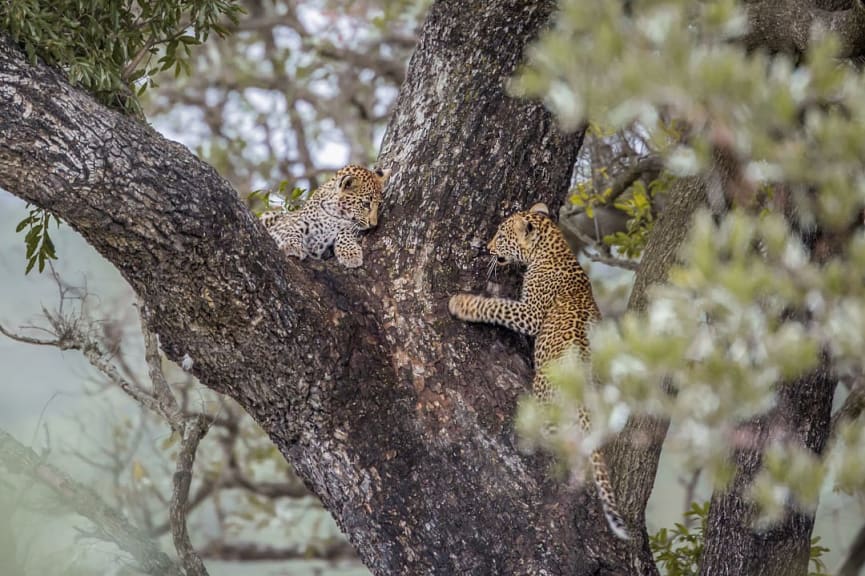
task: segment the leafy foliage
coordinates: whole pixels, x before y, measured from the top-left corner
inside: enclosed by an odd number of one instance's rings
[[[279,209],[290,211],[298,209],[302,204],[302,199],[306,193],[305,189],[297,187],[289,188],[289,183],[286,179],[280,182],[276,191],[265,189],[257,190],[249,194],[247,200],[252,207],[251,210],[256,216],[260,216],[265,212],[272,210]],[[274,202],[273,196],[277,196],[278,200]]]
[[[690,508],[684,513],[686,523],[676,523],[672,529],[661,528],[656,533],[649,536],[649,544],[659,566],[667,576],[696,576],[699,572],[699,563],[704,544],[704,538],[708,520],[709,502],[701,503],[692,502]]]
[[[704,546],[710,503],[707,501],[702,503],[692,502],[689,509],[685,512],[685,523],[676,523],[672,529],[662,528],[649,536],[649,545],[660,568],[665,576],[697,576],[699,572],[700,560]],[[830,550],[821,545],[819,536],[811,539],[810,556],[811,570],[807,576],[828,576],[822,556]]]
[[[534,439],[566,451],[567,461],[577,466],[607,434],[617,432],[633,411],[672,419],[668,443],[683,451],[690,465],[706,469],[717,486],[730,479],[729,455],[734,442],[749,442],[739,424],[774,407],[777,386],[815,368],[822,352],[840,377],[863,374],[865,339],[865,240],[863,233],[865,125],[865,77],[836,59],[839,43],[832,35],[815,29],[807,54],[796,62],[790,55],[747,52],[737,41],[745,31],[745,6],[733,0],[694,3],[681,0],[646,0],[629,3],[631,13],[623,14],[623,4],[562,0],[557,22],[529,51],[528,63],[511,84],[516,94],[542,98],[565,128],[576,128],[588,121],[616,130],[639,124],[653,152],[665,158],[666,170],[676,178],[703,176],[719,153],[731,158],[737,181],[722,200],[735,206],[722,220],[706,211],[698,215],[668,284],[653,291],[646,312],[603,322],[593,333],[591,374],[601,385],[592,387],[578,358],[566,357],[549,373],[562,389],[562,405],[548,409],[527,402],[519,424]],[[865,438],[852,427],[821,457],[785,440],[769,447],[764,468],[753,483],[751,494],[770,522],[794,507],[811,510],[823,482],[834,475],[845,489],[860,492]],[[565,431],[545,441],[532,434],[545,418],[571,420],[575,403],[585,403],[595,416],[591,433],[575,441]],[[644,199],[627,208],[647,222]],[[639,245],[621,236],[622,250],[636,251]],[[802,241],[819,229],[823,244]],[[669,394],[658,384],[666,380],[677,393]],[[670,125],[687,138],[671,136]]]
[[[235,24],[242,9],[235,0],[160,0],[153,2],[118,0],[98,0],[86,2],[79,0],[11,0],[0,4],[0,28],[23,46],[31,60],[35,62],[37,57],[64,70],[71,83],[80,85],[104,104],[131,113],[140,113],[140,107],[135,96],[154,84],[154,74],[173,67],[176,74],[187,69],[190,47],[204,42],[212,32],[222,36],[228,33],[224,20]]]
[[[25,275],[29,273],[38,262],[38,271],[43,272],[46,261],[57,259],[54,243],[49,234],[49,230],[52,218],[58,228],[61,222],[53,213],[37,208],[31,208],[27,217],[17,224],[16,232],[20,233],[26,230],[25,239],[27,264],[25,270]]]
[[[65,71],[70,82],[90,92],[104,105],[138,116],[142,114],[138,98],[147,88],[156,85],[154,77],[157,73],[173,68],[175,75],[189,71],[188,59],[191,53],[191,47],[203,43],[212,32],[224,37],[229,32],[225,22],[236,23],[242,10],[236,0],[163,0],[143,2],[127,0],[8,0],[0,4],[0,29],[23,47],[33,63],[39,58]],[[47,259],[56,259],[55,247],[48,233],[48,223],[52,217],[59,224],[59,220],[48,212],[35,207],[19,225],[18,232],[27,229],[26,243],[27,273],[37,264],[41,273]]]

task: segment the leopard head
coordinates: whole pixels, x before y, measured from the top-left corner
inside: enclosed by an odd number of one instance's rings
[[[375,227],[378,222],[378,213],[382,198],[383,188],[390,174],[390,170],[378,168],[373,171],[358,165],[348,165],[338,171],[334,177],[337,181],[338,191],[337,212],[341,218],[352,221],[359,230],[365,230]]]
[[[541,239],[543,232],[550,224],[548,207],[542,203],[537,203],[527,211],[519,212],[510,216],[500,224],[494,237],[487,245],[497,264],[502,265],[513,263],[527,264]]]

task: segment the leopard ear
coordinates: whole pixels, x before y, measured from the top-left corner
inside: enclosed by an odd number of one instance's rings
[[[521,235],[525,237],[531,236],[535,229],[535,227],[530,221],[525,218],[518,216],[515,221],[514,225],[517,232]]]
[[[548,206],[544,203],[535,203],[529,210],[530,213],[541,213],[547,216],[551,215],[550,214]]]
[[[354,180],[354,175],[349,174],[342,177],[339,182],[339,189],[342,191],[347,191],[352,189],[353,184]]]

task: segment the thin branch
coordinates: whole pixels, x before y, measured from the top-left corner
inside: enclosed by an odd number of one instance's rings
[[[76,481],[56,467],[46,463],[31,449],[20,443],[8,433],[0,428],[0,464],[11,473],[24,475],[48,488],[68,507],[93,522],[102,538],[110,540],[133,557],[143,572],[157,576],[182,576],[180,569],[166,554],[161,551],[159,545],[142,531],[135,527],[121,513],[107,505],[93,489]]]
[[[596,252],[591,252],[585,247],[592,246],[596,246],[600,240],[591,237],[573,227],[569,227],[567,232],[578,238],[582,242],[584,246],[582,251],[590,260],[612,266],[634,271],[638,269],[639,265],[639,261],[632,261],[601,253],[600,251]]]
[[[30,337],[10,332],[0,323],[0,333],[13,340],[24,343],[43,346],[53,346],[60,347],[61,345],[60,340],[56,339],[52,340],[44,340]]]
[[[219,540],[215,540],[203,547],[201,553],[203,557],[228,561],[273,561],[299,559],[307,559],[311,556],[308,550],[293,548],[281,548],[251,544],[229,544]],[[351,545],[344,541],[337,541],[324,545],[321,550],[314,553],[313,557],[327,560],[346,559],[356,559],[357,555]]]
[[[680,483],[685,487],[684,509],[683,514],[685,527],[690,528],[694,521],[693,517],[686,514],[691,508],[692,503],[695,502],[695,495],[697,486],[702,472],[702,468],[698,468],[693,471],[688,479],[680,478]]]
[[[139,299],[138,304],[141,328],[145,346],[145,359],[153,388],[153,394],[159,407],[159,412],[164,416],[174,432],[179,432],[183,421],[182,413],[164,375],[161,363],[161,355],[159,350],[156,336],[147,325],[146,315],[143,301]]]
[[[617,175],[610,185],[610,192],[606,199],[604,205],[610,206],[638,180],[650,181],[655,179],[663,168],[663,160],[658,156],[652,155],[643,158]],[[575,213],[582,211],[582,207],[572,205],[564,207],[562,211],[564,216],[569,216]]]
[[[206,434],[209,426],[206,417],[195,417],[184,420],[180,447],[175,473],[173,478],[174,488],[170,505],[170,518],[172,535],[175,548],[188,576],[207,576],[208,573],[200,557],[193,547],[190,541],[187,527],[187,505],[192,476],[192,471],[197,449],[200,441]]]
[[[591,261],[601,263],[606,265],[625,269],[633,271],[637,270],[639,266],[639,262],[608,256],[598,253],[592,253],[585,250],[583,251]]]

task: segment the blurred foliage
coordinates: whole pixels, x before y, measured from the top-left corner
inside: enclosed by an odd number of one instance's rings
[[[649,544],[663,576],[697,576],[700,572],[700,559],[703,550],[708,519],[710,501],[701,503],[692,502],[689,509],[684,513],[685,523],[675,523],[672,529],[662,528],[655,533],[649,535]],[[811,539],[810,556],[810,570],[807,576],[829,576],[822,556],[830,550],[821,545],[819,536]]]
[[[253,191],[276,188],[276,183],[286,180],[301,188],[315,190],[326,175],[348,163],[373,165],[412,50],[428,1],[386,0],[308,0],[302,3],[283,0],[243,0],[248,15],[240,21],[231,37],[210,40],[205,50],[196,51],[190,61],[191,75],[177,78],[160,78],[160,89],[147,92],[143,105],[148,117],[160,131],[188,146],[224,176],[245,199]],[[254,210],[258,204],[255,198],[249,203]]]
[[[556,22],[529,50],[527,63],[510,84],[514,94],[542,98],[566,129],[575,129],[588,121],[612,131],[638,129],[649,153],[661,155],[671,179],[705,174],[719,151],[732,160],[736,187],[719,200],[734,206],[726,215],[699,213],[668,284],[653,289],[647,311],[603,322],[593,332],[591,369],[581,366],[577,353],[545,368],[562,391],[559,406],[545,407],[528,400],[522,408],[519,425],[529,440],[557,448],[576,467],[609,434],[619,431],[632,412],[646,413],[672,419],[667,442],[685,453],[690,466],[705,468],[716,487],[731,479],[729,451],[756,441],[739,424],[774,407],[776,387],[814,369],[822,352],[839,377],[862,375],[865,364],[865,236],[862,231],[865,196],[865,131],[865,80],[860,72],[835,58],[839,43],[832,35],[815,29],[809,51],[800,60],[784,54],[748,53],[738,42],[747,21],[742,3],[731,0],[694,3],[681,0],[632,1],[630,14],[623,13],[623,2],[595,3],[563,0]],[[812,511],[823,482],[834,477],[840,490],[862,491],[865,439],[855,426],[846,429],[823,456],[805,452],[793,442],[779,441],[768,448],[766,464],[750,491],[769,522],[794,507]],[[652,220],[647,204],[652,192],[638,183],[633,202],[623,207],[637,223],[615,239],[623,253],[636,254]],[[537,433],[546,418],[572,422],[576,403],[584,403],[594,415],[592,432],[575,440],[567,426],[559,426],[560,434],[544,440]],[[576,199],[589,207],[604,203],[604,191],[579,193]],[[588,370],[598,386],[586,386]],[[667,382],[674,393],[665,392],[660,383]]]
[[[290,184],[286,179],[280,182],[276,191],[265,189],[253,191],[247,197],[247,201],[253,213],[258,217],[265,212],[280,209],[278,210],[292,211],[297,209],[301,206],[307,190],[297,187],[289,188]]]

